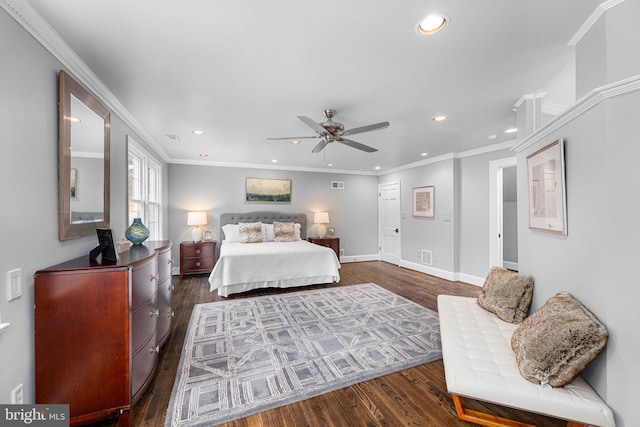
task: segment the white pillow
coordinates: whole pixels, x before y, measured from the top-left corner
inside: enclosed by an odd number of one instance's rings
[[[239,229],[239,224],[227,224],[222,227],[222,228],[224,235],[224,241],[227,242],[239,242],[240,240]]]
[[[262,227],[263,241],[268,242],[274,241],[275,235],[274,227],[273,224],[265,224],[263,223]]]
[[[296,240],[302,240],[301,237],[301,224],[299,223],[295,223],[294,231],[294,235]]]

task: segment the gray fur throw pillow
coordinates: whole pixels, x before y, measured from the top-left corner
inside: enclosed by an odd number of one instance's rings
[[[519,323],[527,317],[533,294],[534,282],[533,277],[519,274],[494,265],[490,270],[478,299],[478,304],[486,310],[495,314],[502,320],[512,323]]]
[[[517,363],[522,376],[533,383],[561,387],[572,382],[580,373],[605,347],[608,337],[607,329],[595,316],[578,301],[568,293],[559,293],[547,301],[541,308],[526,319],[517,327],[512,336],[511,345],[515,353]]]

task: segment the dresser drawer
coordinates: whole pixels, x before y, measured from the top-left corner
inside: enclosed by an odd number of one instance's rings
[[[158,258],[157,262],[158,266],[158,272],[159,280],[161,281],[167,277],[171,276],[172,265],[171,252],[170,248],[165,251],[158,254]]]
[[[134,310],[141,305],[146,303],[154,297],[156,291],[157,281],[155,256],[154,259],[137,266],[133,268],[132,277],[131,302],[131,309]]]
[[[132,313],[131,318],[131,348],[133,354],[139,351],[141,346],[146,342],[156,329],[159,313],[155,300],[150,300],[147,304],[141,306]]]
[[[133,356],[131,364],[131,391],[134,402],[138,399],[151,380],[154,371],[158,361],[159,351],[156,345],[156,338],[155,333],[143,346],[138,353]]]

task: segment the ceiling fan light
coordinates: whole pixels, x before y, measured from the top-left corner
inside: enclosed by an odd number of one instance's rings
[[[291,140],[290,143],[294,145],[300,144],[300,141],[298,140]]]
[[[446,16],[438,14],[433,14],[426,17],[419,22],[418,27],[418,33],[425,35],[431,35],[437,33],[441,31],[445,28],[449,21],[449,20]]]
[[[508,134],[512,133],[516,133],[517,132],[517,128],[508,128],[510,129],[506,129],[504,132]]]

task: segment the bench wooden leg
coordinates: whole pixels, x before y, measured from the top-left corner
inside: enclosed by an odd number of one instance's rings
[[[452,394],[452,396],[458,417],[462,420],[484,426],[489,427],[536,427],[532,425],[513,420],[500,417],[477,411],[463,408],[459,395]],[[584,427],[584,424],[576,423],[569,421],[566,427]]]

